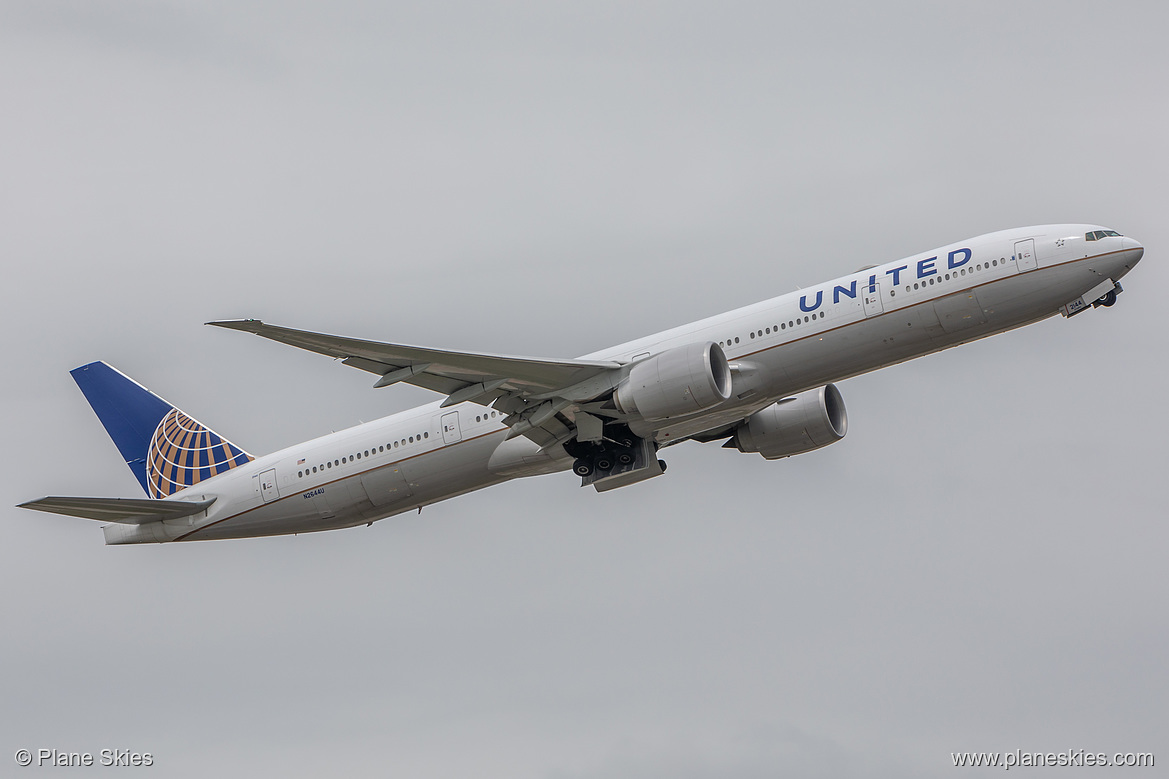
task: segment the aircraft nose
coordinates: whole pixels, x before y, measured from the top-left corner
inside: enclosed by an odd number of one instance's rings
[[[1122,240],[1122,245],[1125,250],[1138,250],[1137,259],[1140,259],[1143,255],[1143,245],[1135,239],[1126,236]]]

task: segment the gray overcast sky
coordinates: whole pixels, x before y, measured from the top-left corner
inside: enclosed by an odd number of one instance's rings
[[[1115,308],[1058,319],[840,384],[852,419],[846,441],[781,463],[696,444],[669,450],[667,477],[599,496],[564,474],[511,483],[363,529],[263,540],[104,549],[98,524],[7,508],[0,554],[0,775],[18,748],[151,751],[155,777],[357,775],[547,777],[934,777],[950,771],[953,750],[1150,751],[1169,764],[1169,608],[1165,485],[1169,335],[1163,323],[1169,120],[1164,3],[779,4],[713,3],[86,3],[0,0],[0,234],[4,265],[1,506],[51,494],[138,496],[138,487],[66,371],[102,358],[258,454],[432,399],[413,387],[373,391],[367,375],[306,353],[200,324],[233,316],[436,347],[569,357],[979,233],[1033,223],[1091,220],[1139,238],[1148,250]]]

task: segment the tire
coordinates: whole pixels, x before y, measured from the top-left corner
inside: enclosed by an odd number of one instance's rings
[[[616,461],[622,465],[627,465],[633,463],[635,459],[634,453],[627,451],[623,451],[616,454]]]
[[[1111,307],[1116,303],[1117,295],[1115,290],[1111,290],[1099,299],[1100,305],[1107,307]]]
[[[613,461],[607,454],[597,457],[594,463],[596,470],[601,471],[609,471],[613,466]]]
[[[588,460],[582,459],[577,459],[574,463],[573,470],[575,474],[582,477],[586,477],[592,474],[593,470],[593,465]]]

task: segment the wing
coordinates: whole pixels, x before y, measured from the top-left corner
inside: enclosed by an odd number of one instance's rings
[[[573,435],[572,415],[576,404],[593,399],[613,389],[621,377],[622,365],[613,361],[555,360],[440,350],[350,338],[286,328],[250,319],[208,322],[214,326],[249,332],[269,339],[342,360],[346,364],[379,376],[374,388],[404,382],[446,394],[443,407],[467,401],[494,406],[508,415],[504,422],[512,427],[512,435],[524,434],[544,447],[565,441]]]
[[[181,518],[202,512],[215,502],[214,498],[202,501],[159,500],[86,497],[67,497],[52,496],[20,504],[18,507],[77,517],[124,524],[144,524],[160,520]]]

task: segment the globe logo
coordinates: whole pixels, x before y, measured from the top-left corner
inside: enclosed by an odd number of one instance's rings
[[[253,457],[177,409],[172,409],[157,426],[150,443],[147,460],[147,480],[151,498],[163,498],[214,476],[251,461]]]

